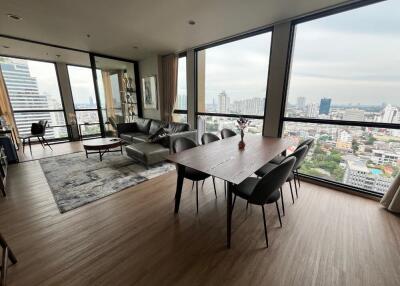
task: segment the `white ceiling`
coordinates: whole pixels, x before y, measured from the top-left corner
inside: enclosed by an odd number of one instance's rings
[[[180,51],[280,21],[348,1],[340,0],[164,0],[62,0],[0,0],[0,34],[8,35],[120,57],[139,60],[151,55]],[[20,21],[16,21],[7,17],[8,12],[24,18]],[[188,24],[189,19],[196,21],[196,25],[192,26]],[[91,34],[89,39],[86,34]]]

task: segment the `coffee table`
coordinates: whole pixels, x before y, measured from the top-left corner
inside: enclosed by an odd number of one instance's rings
[[[84,141],[83,146],[85,150],[87,159],[89,154],[99,154],[100,158],[100,162],[101,161],[105,153],[110,152],[121,152],[121,154],[123,154],[122,147],[122,140],[119,138],[98,138],[100,139],[96,139]],[[116,150],[111,150],[109,149],[114,149],[116,148],[120,148]],[[94,151],[92,152],[87,152],[89,151]]]

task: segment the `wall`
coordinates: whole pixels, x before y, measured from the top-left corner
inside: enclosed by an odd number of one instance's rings
[[[144,118],[161,119],[161,98],[160,96],[162,88],[161,83],[161,57],[157,55],[150,57],[143,60],[139,61],[140,87],[142,91],[142,97],[143,95],[142,82],[142,78],[147,76],[156,75],[157,81],[158,105],[158,109],[156,110],[147,109],[147,110],[143,108],[143,116]],[[143,102],[141,106],[143,107]]]

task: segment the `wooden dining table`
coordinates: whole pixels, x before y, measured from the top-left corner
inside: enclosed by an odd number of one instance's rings
[[[226,203],[227,219],[227,247],[230,248],[231,244],[231,222],[232,200],[232,188],[242,182],[253,174],[264,165],[293,145],[289,139],[266,137],[259,135],[246,135],[244,141],[246,145],[244,150],[239,150],[238,145],[240,137],[236,136],[213,142],[167,156],[167,160],[176,163],[177,171],[177,181],[175,199],[175,213],[179,212],[180,202],[184,178],[185,168],[189,167],[223,180],[227,182],[227,199]]]

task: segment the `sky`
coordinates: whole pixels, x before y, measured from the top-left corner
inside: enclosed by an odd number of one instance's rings
[[[288,95],[289,102],[295,105],[297,97],[305,96],[307,103],[314,102],[318,103],[322,97],[332,98],[332,104],[355,104],[380,105],[384,103],[390,103],[394,105],[400,105],[400,0],[389,0],[360,8],[299,24],[296,28]],[[206,103],[211,103],[213,97],[223,90],[231,97],[231,101],[254,97],[264,97],[267,77],[271,32],[212,48],[206,50]]]

